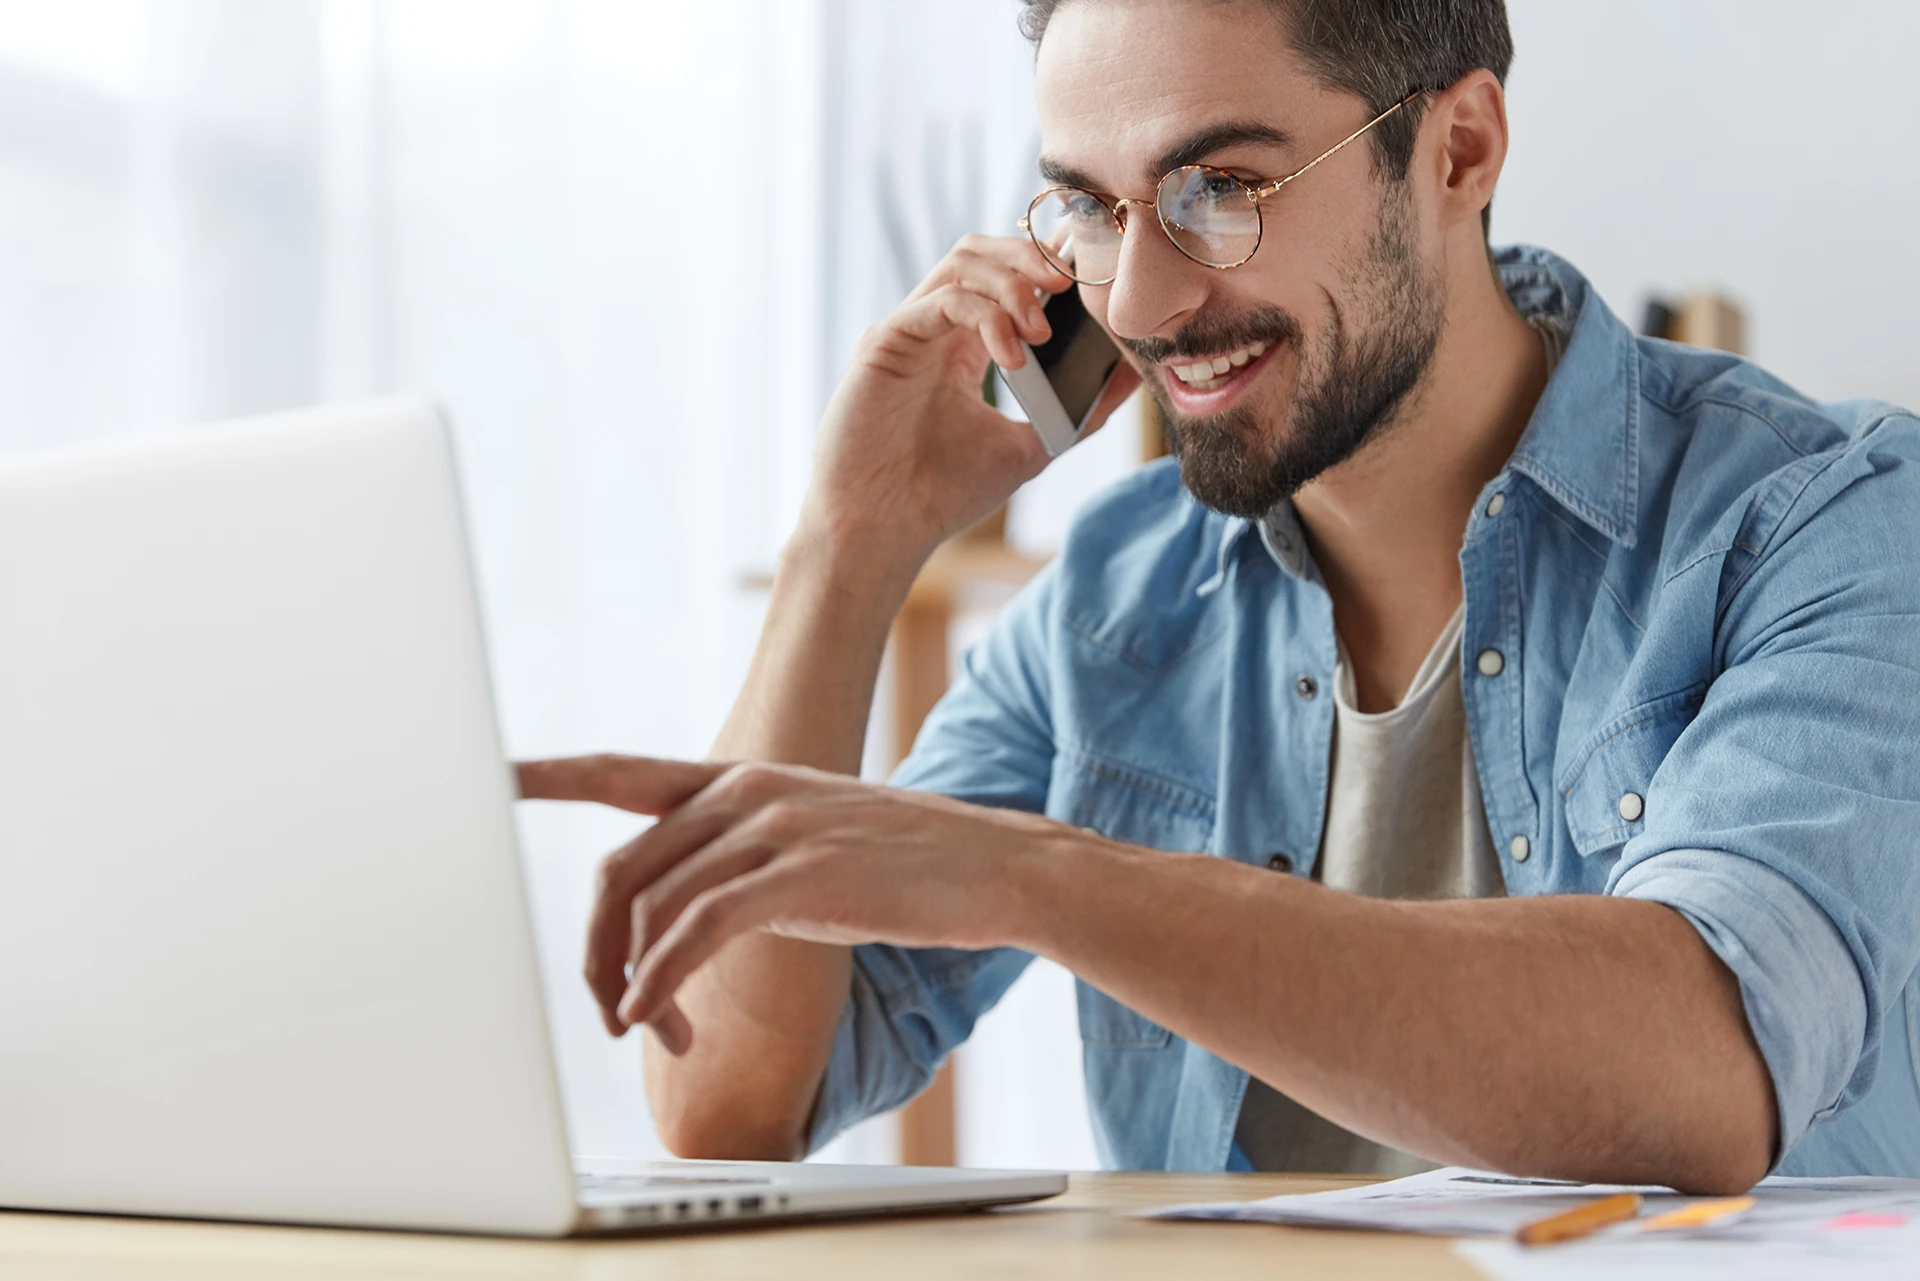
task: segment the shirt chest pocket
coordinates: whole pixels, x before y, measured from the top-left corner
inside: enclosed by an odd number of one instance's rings
[[[1698,713],[1706,688],[1702,685],[1636,706],[1594,734],[1557,787],[1563,798],[1567,827],[1575,849],[1583,858],[1613,857],[1628,840],[1643,830],[1649,815],[1649,792],[1654,776],[1678,738]]]
[[[1050,786],[1047,810],[1050,817],[1125,843],[1174,852],[1206,851],[1213,829],[1213,800],[1192,787],[1110,760],[1086,754],[1063,752],[1056,762]],[[1082,1040],[1089,1049],[1158,1049],[1170,1044],[1172,1033],[1083,981],[1077,981],[1077,1008]]]

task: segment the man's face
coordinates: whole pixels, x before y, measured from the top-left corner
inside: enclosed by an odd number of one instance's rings
[[[1262,246],[1248,263],[1223,272],[1185,258],[1142,206],[1131,206],[1117,279],[1110,285],[1080,287],[1089,310],[1130,354],[1163,413],[1184,481],[1202,503],[1231,515],[1258,516],[1374,439],[1414,397],[1432,356],[1444,318],[1443,287],[1419,237],[1410,184],[1376,173],[1371,137],[1358,140],[1265,202]],[[1291,50],[1281,23],[1265,0],[1076,0],[1056,12],[1038,53],[1037,90],[1046,165],[1076,174],[1091,191],[1149,200],[1168,162],[1204,163],[1256,181],[1292,172],[1367,122],[1372,114],[1359,98],[1322,87]],[[1245,361],[1207,379],[1196,374],[1198,362],[1219,357]],[[1192,144],[1208,135],[1226,144],[1196,155]]]

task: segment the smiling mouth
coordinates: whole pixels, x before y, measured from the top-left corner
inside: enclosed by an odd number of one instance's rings
[[[1257,360],[1270,348],[1268,342],[1256,342],[1227,353],[1208,358],[1186,362],[1167,362],[1162,366],[1186,387],[1198,392],[1212,391],[1233,380],[1236,371]]]

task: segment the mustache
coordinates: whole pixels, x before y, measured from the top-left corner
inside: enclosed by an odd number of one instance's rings
[[[1260,342],[1272,345],[1283,342],[1299,345],[1304,333],[1298,321],[1288,313],[1277,308],[1268,307],[1236,316],[1199,318],[1190,323],[1168,338],[1119,339],[1120,344],[1142,362],[1153,364],[1222,353]]]

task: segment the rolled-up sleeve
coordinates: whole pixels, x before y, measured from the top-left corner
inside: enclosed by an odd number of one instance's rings
[[[945,1056],[968,1037],[977,1018],[993,1006],[1031,960],[1030,954],[1011,949],[972,952],[947,949],[911,949],[871,945],[856,949],[852,989],[837,1027],[834,1044],[809,1127],[809,1151],[814,1151],[855,1122],[895,1109],[924,1091]]]
[[[1884,1016],[1920,963],[1920,504],[1919,423],[1896,418],[1830,459],[1807,459],[1795,487],[1764,494],[1721,568],[1715,645],[1719,674],[1647,788],[1645,828],[1628,841],[1610,879],[1609,893],[1667,903],[1685,916],[1738,980],[1747,1019],[1774,1083],[1782,1158],[1811,1127],[1863,1097],[1875,1080]]]
[[[902,1106],[927,1087],[941,1062],[971,1034],[975,1022],[1001,998],[1032,958],[1015,949],[972,951],[868,945],[854,949],[854,975],[809,1126],[809,1151],[816,1150],[852,1123]],[[930,714],[909,756],[890,780],[897,786],[937,792],[968,802],[1036,812],[1044,811],[1054,755],[1048,699],[1048,631],[1055,570],[1048,568],[1003,610],[986,639],[966,656],[961,677]]]
[[[1845,941],[1825,911],[1791,880],[1741,857],[1711,850],[1674,850],[1635,865],[1614,887],[1617,895],[1661,902],[1681,912],[1738,980],[1747,1019],[1772,1078],[1781,1128],[1776,1164],[1814,1122],[1834,1113],[1845,1085],[1853,1077],[1866,1042],[1869,1004],[1858,968]]]

